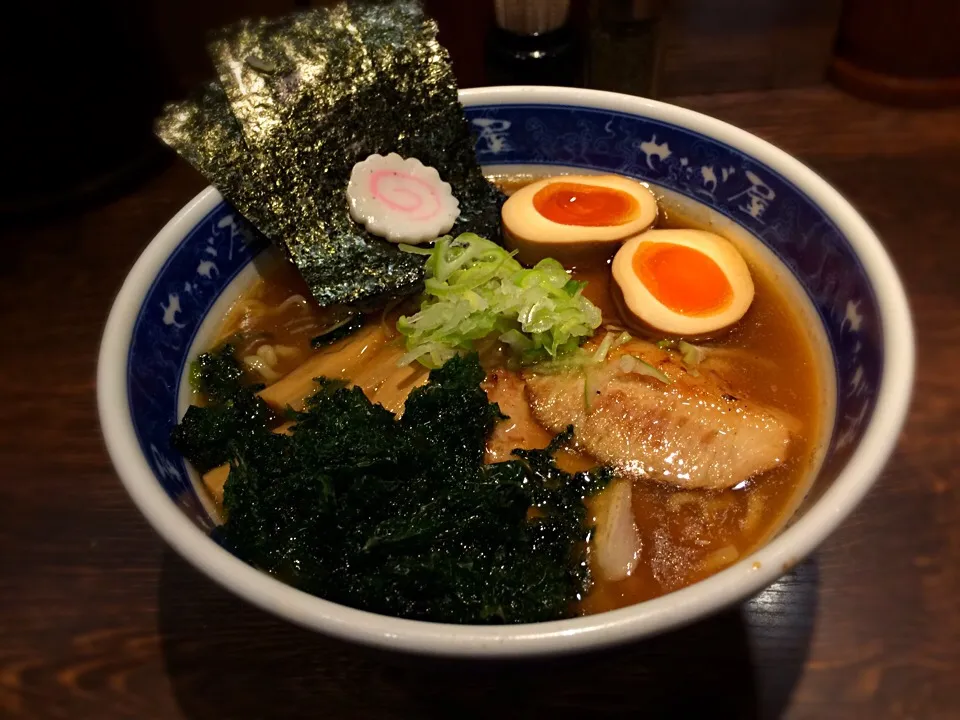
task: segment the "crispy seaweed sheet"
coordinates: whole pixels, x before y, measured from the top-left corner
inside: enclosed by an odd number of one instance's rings
[[[225,93],[219,84],[210,82],[206,84],[185,101],[169,104],[155,126],[156,134],[210,180],[238,210],[262,232],[269,236],[278,237],[282,227],[282,217],[273,212],[269,204],[261,201],[268,193],[269,174],[259,160],[248,151],[239,125],[232,113]]]
[[[463,114],[446,51],[436,42],[436,27],[414,0],[348,2],[272,20],[247,20],[215,33],[209,48],[219,80],[186,101],[169,106],[157,124],[157,134],[210,179],[233,205],[292,258],[320,304],[371,304],[416,290],[422,278],[422,260],[366,232],[350,218],[345,192],[352,166],[372,153],[396,152],[437,168],[460,202],[461,214],[453,233],[469,231],[499,239],[502,194],[484,178],[474,156],[474,142]]]

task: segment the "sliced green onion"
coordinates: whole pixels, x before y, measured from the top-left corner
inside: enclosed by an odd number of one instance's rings
[[[592,359],[594,363],[599,364],[605,361],[614,341],[614,333],[607,333],[604,337],[594,354]]]
[[[582,295],[583,283],[572,280],[558,261],[543,259],[532,268],[525,268],[507,251],[495,243],[470,233],[464,233],[454,239],[448,236],[438,239],[432,249],[402,246],[402,250],[428,256],[425,265],[425,287],[418,313],[398,319],[397,328],[405,338],[407,353],[403,360],[415,359],[431,368],[456,354],[474,349],[488,337],[499,338],[510,347],[516,361],[523,365],[564,360],[578,350],[581,344],[602,322],[601,311]]]
[[[682,355],[682,359],[685,364],[692,367],[697,365],[705,359],[706,355],[706,350],[683,340],[680,340],[677,346]]]
[[[590,373],[589,368],[584,368],[584,407],[587,412],[590,412],[592,397],[594,394],[593,381],[592,383],[593,375]]]
[[[673,381],[659,369],[642,360],[631,355],[623,355],[620,359],[620,369],[624,372],[632,373],[654,378],[666,384],[670,384]]]
[[[411,245],[404,243],[399,243],[397,246],[400,251],[412,254],[423,255],[428,256],[433,252],[431,248],[427,248]]]

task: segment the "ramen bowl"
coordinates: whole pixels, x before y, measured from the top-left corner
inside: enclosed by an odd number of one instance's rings
[[[448,656],[527,656],[573,652],[637,640],[704,617],[760,591],[810,553],[849,515],[873,484],[897,440],[909,401],[914,359],[912,328],[903,288],[877,236],[844,198],[813,171],[769,143],[723,122],[675,106],[618,94],[557,88],[513,87],[461,91],[480,162],[488,173],[611,172],[650,182],[672,197],[691,200],[778,259],[805,300],[818,329],[830,394],[819,470],[807,494],[785,527],[764,545],[717,574],[670,594],[614,611],[543,623],[491,626],[457,626],[386,617],[343,606],[297,590],[239,560],[217,542],[215,517],[197,477],[168,442],[189,397],[184,372],[236,296],[257,274],[257,258],[267,245],[212,187],[189,202],[152,240],[125,280],[109,316],[101,346],[98,371],[99,413],[110,457],[135,504],[161,536],[200,571],[245,600],[304,627],[358,643],[401,651]]]

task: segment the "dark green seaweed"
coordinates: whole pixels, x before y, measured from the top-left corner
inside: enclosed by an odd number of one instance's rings
[[[209,402],[205,407],[190,406],[171,436],[171,445],[203,473],[228,462],[234,455],[233,448],[239,444],[247,446],[255,439],[269,433],[269,429],[276,425],[278,418],[256,393],[265,386],[248,382],[242,365],[235,357],[233,346],[226,344],[215,350],[202,355],[191,365],[190,376],[191,386]]]
[[[226,446],[231,466],[223,501],[228,516],[218,538],[226,547],[250,563],[306,591],[343,604],[385,614],[441,622],[489,624],[545,621],[569,616],[590,585],[585,549],[589,526],[583,498],[606,485],[612,473],[605,469],[571,475],[556,467],[552,454],[571,439],[571,432],[560,435],[548,449],[516,451],[514,461],[484,464],[484,447],[490,431],[503,416],[481,387],[484,374],[476,354],[452,359],[409,395],[401,420],[369,401],[359,388],[347,389],[343,383],[321,380],[303,412],[292,414],[295,424],[289,435],[271,433],[265,422],[258,430],[244,425]],[[197,422],[177,429],[188,450],[199,445],[191,436],[194,427],[207,428],[224,410],[220,403],[193,410]],[[234,387],[236,373],[227,362],[206,362],[200,371],[207,387]],[[245,406],[231,393],[237,407]]]
[[[363,316],[358,314],[349,317],[328,330],[312,338],[310,344],[314,349],[326,346],[339,341],[351,335],[364,326],[366,320]]]
[[[499,238],[502,194],[484,178],[475,157],[474,142],[464,116],[446,51],[436,41],[436,27],[413,0],[343,3],[274,20],[245,21],[217,33],[209,46],[222,89],[171,107],[158,124],[158,134],[213,181],[229,201],[293,260],[321,305],[364,302],[367,306],[418,290],[422,276],[422,257],[406,254],[352,222],[344,193],[353,165],[373,153],[396,152],[437,168],[460,202],[461,215],[453,230]],[[224,98],[233,114],[222,112]]]

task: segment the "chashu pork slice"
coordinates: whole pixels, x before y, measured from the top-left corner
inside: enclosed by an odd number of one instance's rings
[[[795,421],[784,414],[733,395],[720,376],[706,367],[696,378],[686,370],[677,356],[647,343],[633,341],[617,352],[601,367],[588,371],[547,374],[528,371],[525,375],[528,395],[534,416],[551,431],[558,432],[573,424],[577,446],[603,463],[613,465],[632,477],[645,477],[683,488],[723,489],[779,466],[786,458]],[[618,358],[625,353],[644,360],[671,377],[669,385],[653,377],[623,371]]]

